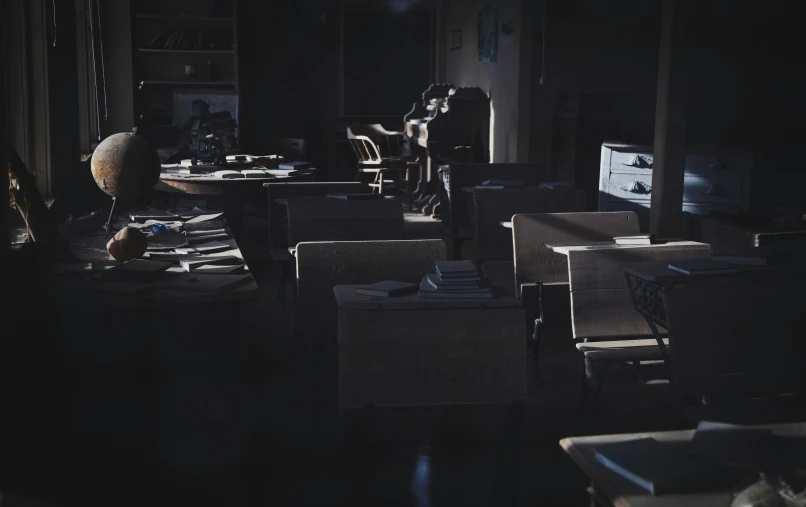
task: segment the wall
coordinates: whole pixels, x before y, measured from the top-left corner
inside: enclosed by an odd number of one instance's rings
[[[528,107],[523,115],[520,105],[520,94],[522,43],[523,34],[531,28],[521,15],[523,4],[522,0],[505,0],[498,3],[499,38],[498,43],[498,61],[494,63],[479,63],[477,49],[478,34],[477,23],[478,8],[488,3],[483,1],[451,0],[445,2],[441,13],[447,17],[442,27],[449,33],[454,30],[462,30],[462,48],[454,51],[445,46],[445,81],[461,87],[480,87],[490,96],[492,113],[490,139],[491,162],[519,162],[519,129],[528,128]],[[515,26],[514,41],[505,44],[500,38],[501,19],[508,8],[515,13]],[[446,38],[449,45],[450,36]]]

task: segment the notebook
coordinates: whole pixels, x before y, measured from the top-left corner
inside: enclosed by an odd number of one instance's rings
[[[696,432],[692,440],[691,451],[711,464],[763,470],[776,465],[779,460],[776,450],[774,437],[771,429],[745,427],[737,425],[704,421],[699,424]]]
[[[217,257],[213,256],[201,255],[200,256],[188,257],[179,260],[179,264],[186,272],[195,271],[198,267],[208,265],[238,265],[242,264],[243,260],[234,256],[223,256]]]
[[[392,297],[401,295],[416,291],[418,286],[415,284],[405,282],[391,281],[383,281],[372,284],[356,287],[355,294],[379,297]]]
[[[383,194],[367,193],[361,194],[327,194],[326,197],[344,200],[377,200],[385,198]]]
[[[218,178],[224,179],[243,178],[244,176],[240,171],[228,170],[219,170],[214,172],[214,176]]]
[[[727,263],[708,259],[690,259],[688,260],[679,260],[669,264],[667,268],[687,275],[713,275],[732,274],[738,271]]]
[[[481,281],[471,281],[467,282],[461,281],[443,281],[439,279],[438,275],[434,274],[429,274],[425,277],[433,288],[441,291],[468,292],[479,291],[483,288]]]
[[[651,438],[634,440],[595,446],[594,457],[599,463],[654,495],[691,491],[706,485],[716,477],[716,471],[711,467],[682,452],[670,444],[661,443]]]
[[[306,169],[310,167],[310,162],[296,161],[294,162],[287,162],[279,163],[277,167],[281,170],[301,170]]]
[[[617,245],[650,245],[653,243],[655,236],[652,234],[645,235],[621,236],[613,238]]]
[[[492,292],[489,287],[470,292],[468,291],[443,291],[435,289],[429,282],[427,277],[424,277],[420,285],[418,293],[418,298],[431,299],[452,299],[456,300],[471,299],[492,299]]]
[[[455,261],[436,261],[436,270],[440,277],[442,279],[454,277],[471,277],[478,274],[478,270],[474,262],[470,260],[457,260]]]
[[[175,248],[174,251],[179,254],[191,254],[195,253],[204,254],[218,252],[233,248],[232,244],[226,242],[214,241],[210,241],[201,243],[186,247]]]

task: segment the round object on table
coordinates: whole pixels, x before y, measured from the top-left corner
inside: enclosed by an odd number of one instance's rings
[[[139,257],[145,253],[147,249],[148,243],[146,236],[134,228],[126,227],[119,231],[107,244],[107,249],[112,256],[117,260],[122,262]]]
[[[134,133],[118,133],[110,136],[103,140],[94,151],[91,161],[91,170],[96,183],[102,191],[111,196],[122,200],[135,202],[141,199],[147,191],[153,188],[159,180],[161,168],[159,156],[153,146],[144,138]]]

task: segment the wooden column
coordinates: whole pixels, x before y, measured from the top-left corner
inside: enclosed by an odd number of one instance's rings
[[[681,224],[686,146],[686,90],[687,84],[685,72],[684,37],[682,33],[684,0],[663,0],[656,111],[650,222],[650,231],[660,237],[676,237],[680,235]]]

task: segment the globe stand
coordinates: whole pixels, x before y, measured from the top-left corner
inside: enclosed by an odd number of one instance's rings
[[[111,223],[114,213],[116,202],[117,202],[116,197],[112,197],[113,204],[112,205],[107,222],[106,223],[102,228],[106,233],[110,233],[111,232],[113,228],[111,224]]]

